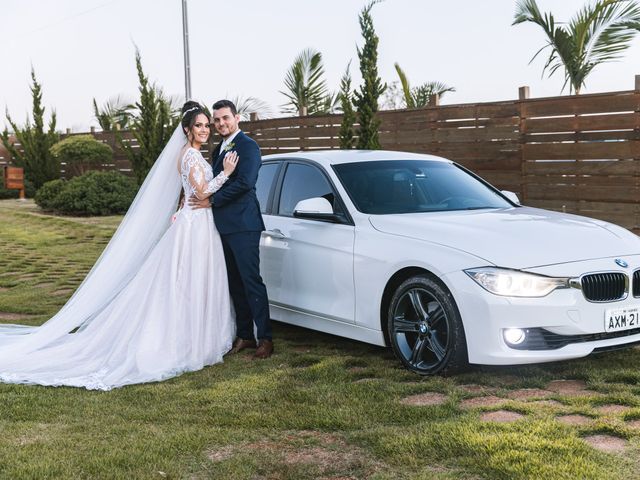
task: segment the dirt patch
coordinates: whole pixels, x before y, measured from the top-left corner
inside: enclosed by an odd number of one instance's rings
[[[523,389],[516,390],[509,392],[507,396],[512,399],[517,400],[526,400],[536,398],[545,398],[553,394],[553,392],[546,390],[534,388],[529,388]]]
[[[316,431],[287,432],[283,437],[266,439],[250,443],[217,447],[206,452],[206,456],[213,462],[221,462],[239,454],[260,455],[266,455],[280,464],[312,467],[319,472],[319,478],[343,479],[368,478],[383,466],[380,462],[370,457],[364,450],[346,443],[340,436]],[[361,475],[354,476],[354,471]]]
[[[616,415],[625,413],[631,410],[631,407],[625,405],[613,404],[609,404],[607,405],[603,405],[594,409],[598,412],[603,415]]]
[[[56,290],[52,293],[55,295],[67,295],[75,291],[73,290],[75,289],[58,289],[60,290]]]
[[[444,403],[448,400],[448,396],[440,393],[432,392],[427,392],[418,394],[407,397],[401,400],[401,403],[405,405],[420,406],[427,406],[440,405]]]
[[[484,413],[479,417],[483,421],[488,421],[492,422],[505,423],[517,421],[526,417],[518,413],[505,410],[499,410],[497,411]]]
[[[6,312],[0,312],[0,321],[10,321],[23,320],[28,319],[32,317],[32,315],[14,313]]]
[[[563,395],[569,396],[573,396],[588,395],[596,393],[588,389],[585,382],[581,380],[556,380],[550,382],[547,386],[547,390]]]
[[[466,408],[475,408],[490,407],[498,405],[504,402],[505,399],[496,396],[491,395],[487,396],[484,396],[467,399],[460,402],[461,407]]]
[[[552,407],[556,408],[563,407],[562,403],[555,400],[537,400],[535,401],[529,402],[528,405],[546,407]]]
[[[589,424],[593,421],[591,418],[583,415],[575,414],[573,415],[565,415],[556,417],[556,420],[566,425],[575,426],[584,426]]]
[[[464,391],[464,392],[472,394],[491,394],[498,390],[494,387],[487,386],[475,384],[467,384],[465,385],[461,385],[458,387]]]
[[[380,379],[373,377],[365,377],[354,381],[353,383],[367,383],[377,381]]]
[[[234,453],[234,446],[225,446],[218,449],[213,449],[207,452],[206,456],[210,460],[214,462],[220,462],[228,459],[232,457]]]
[[[636,419],[628,422],[626,424],[628,427],[636,429],[640,429],[640,419]]]
[[[593,435],[584,438],[584,441],[596,449],[608,453],[616,453],[623,452],[626,448],[628,444],[628,441],[619,437],[607,435]]]

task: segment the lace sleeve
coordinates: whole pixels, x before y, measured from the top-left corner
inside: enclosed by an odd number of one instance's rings
[[[197,150],[190,149],[185,153],[184,162],[184,166],[188,171],[188,180],[193,190],[196,197],[201,200],[207,198],[221,188],[228,178],[223,172],[210,181],[206,182],[205,161],[201,154]]]

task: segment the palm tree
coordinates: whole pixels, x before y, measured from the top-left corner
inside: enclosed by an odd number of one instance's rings
[[[417,87],[411,88],[408,79],[406,75],[397,62],[394,65],[400,79],[406,109],[407,108],[422,108],[427,106],[431,98],[435,95],[441,97],[447,92],[455,92],[455,87],[450,87],[441,82],[434,81],[432,82],[427,82]]]
[[[324,78],[324,70],[321,53],[310,48],[302,51],[296,58],[286,74],[285,81],[285,85],[288,91],[282,92],[289,100],[284,106],[283,112],[302,115],[306,113],[310,115],[318,113],[325,113],[327,101],[327,87]]]
[[[93,102],[94,116],[102,130],[106,132],[111,131],[116,128],[115,125],[118,124],[121,128],[126,129],[130,119],[129,102],[126,101],[119,96],[108,99],[104,104],[99,108],[94,97]]]
[[[263,119],[272,118],[274,115],[272,107],[266,102],[258,98],[250,96],[248,97],[237,96],[230,99],[236,107],[238,113],[243,121],[249,121],[252,113],[257,114],[258,118]]]
[[[571,93],[579,94],[587,78],[596,65],[621,58],[621,53],[629,48],[632,39],[640,28],[640,9],[635,0],[600,0],[591,5],[587,5],[577,12],[567,25],[557,25],[552,13],[541,13],[535,0],[520,0],[517,4],[513,25],[531,22],[541,27],[547,39],[545,45],[532,57],[530,64],[544,49],[550,49],[550,54],[543,68],[543,73],[548,70],[550,78],[559,68],[564,67],[565,79],[562,90],[569,84]]]

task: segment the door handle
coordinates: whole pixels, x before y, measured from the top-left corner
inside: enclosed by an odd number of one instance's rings
[[[268,236],[272,238],[281,239],[287,239],[286,235],[284,235],[280,229],[274,228],[276,229],[267,230],[263,233]]]

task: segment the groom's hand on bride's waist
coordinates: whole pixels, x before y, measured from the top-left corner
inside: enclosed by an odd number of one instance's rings
[[[188,201],[192,209],[209,208],[211,208],[212,203],[211,203],[209,198],[208,198],[201,200],[194,196],[191,196]]]

